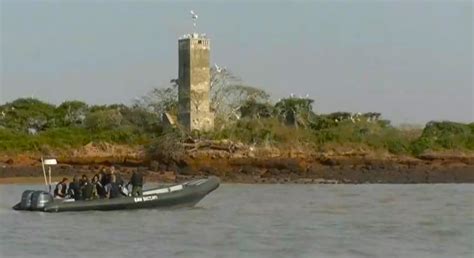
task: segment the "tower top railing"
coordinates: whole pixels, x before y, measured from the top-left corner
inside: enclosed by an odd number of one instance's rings
[[[207,35],[204,33],[198,34],[200,33],[192,33],[188,34],[185,34],[180,37],[179,36],[179,40],[184,39],[196,39],[200,38],[203,39],[207,39]]]

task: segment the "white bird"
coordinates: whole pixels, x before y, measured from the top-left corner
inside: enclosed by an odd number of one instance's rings
[[[196,27],[196,20],[198,19],[198,15],[192,10],[191,9],[190,13],[192,16],[193,22],[193,26]]]
[[[294,98],[295,94],[293,93],[291,93],[290,96],[292,98]]]
[[[309,94],[307,94],[306,93],[305,98],[309,98]]]
[[[222,70],[223,69],[216,64],[214,64],[214,66],[217,72],[220,73]]]
[[[2,116],[3,117],[7,116],[6,115],[4,111],[1,112]]]

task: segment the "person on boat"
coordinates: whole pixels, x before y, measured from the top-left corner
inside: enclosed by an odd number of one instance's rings
[[[108,176],[106,172],[106,168],[104,168],[106,167],[102,168],[98,175],[99,175],[99,180],[102,186],[104,186],[108,184],[109,183],[108,180]]]
[[[75,199],[76,200],[80,200],[82,199],[82,195],[80,181],[78,176],[76,175],[75,175],[72,182],[69,184],[68,191],[69,196]]]
[[[125,187],[124,181],[119,173],[118,174],[114,166],[111,166],[109,172],[109,179],[108,181],[110,184],[112,176],[115,176],[116,183],[118,184],[120,192],[123,196],[128,196],[128,191]]]
[[[110,169],[110,176],[115,175],[116,179],[116,181],[120,186],[124,186],[124,181],[120,175],[116,170],[114,166],[111,166]]]
[[[93,186],[92,198],[95,199],[101,198],[105,198],[106,194],[105,190],[102,184],[101,185],[100,174],[96,174],[92,179],[92,181],[91,183]]]
[[[108,185],[111,181],[111,177],[116,174],[116,171],[114,166],[110,166],[108,170],[106,170],[105,179],[104,178],[105,184],[103,185]]]
[[[131,194],[133,196],[138,196],[143,195],[143,188],[144,178],[142,172],[138,169],[135,171],[134,171],[126,188],[128,188],[128,185],[132,185],[132,189]]]
[[[84,200],[92,200],[93,198],[93,191],[94,185],[91,184],[90,180],[86,177],[83,182],[83,184],[81,188],[82,194],[83,201]]]
[[[88,180],[88,179],[87,175],[83,174],[81,180],[80,179],[81,188]]]
[[[67,193],[67,184],[68,178],[64,177],[56,186],[54,190],[54,198],[62,199],[66,197]]]
[[[106,184],[107,197],[110,199],[117,198],[121,196],[120,190],[120,186],[116,181],[116,177],[115,175],[111,175],[111,181],[107,186]]]

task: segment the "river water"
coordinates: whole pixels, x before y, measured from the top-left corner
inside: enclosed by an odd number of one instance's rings
[[[18,201],[23,189],[41,189],[41,186],[10,185],[0,185],[0,257],[222,257],[474,257],[474,186],[467,184],[412,185],[250,185],[224,184],[193,208],[172,210],[148,210],[46,214],[42,213],[12,211],[11,207]]]

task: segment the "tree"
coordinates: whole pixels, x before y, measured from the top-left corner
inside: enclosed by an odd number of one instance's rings
[[[137,106],[132,106],[134,107],[129,107],[121,109],[120,108],[120,112],[123,118],[122,124],[127,125],[133,127],[136,131],[140,132],[157,133],[161,131],[161,129],[159,126],[159,116],[155,112],[151,112],[143,107]]]
[[[242,118],[258,119],[263,118],[268,118],[272,116],[273,111],[273,107],[271,104],[258,102],[254,99],[250,99],[246,101],[241,106],[239,110]]]
[[[119,110],[115,109],[109,109],[105,110],[100,110],[93,112],[89,113],[85,120],[85,126],[90,130],[97,130],[97,131],[114,129],[120,126],[123,118]]]
[[[329,117],[327,116],[329,115],[317,115],[310,125],[311,129],[319,131],[320,130],[327,129],[332,127],[336,127],[338,124],[338,122],[334,121],[336,120]]]
[[[295,126],[296,127],[301,126],[305,127],[309,126],[314,114],[312,110],[312,104],[314,100],[307,98],[303,98],[289,97],[281,100],[275,104],[274,111],[276,116],[287,125]]]
[[[363,117],[367,119],[367,121],[376,121],[381,117],[381,113],[373,112],[370,112],[362,114]]]
[[[225,103],[226,98],[225,97],[226,95],[225,90],[234,85],[241,85],[241,79],[233,74],[231,71],[226,68],[222,68],[216,65],[210,69],[210,95],[211,109],[217,112],[223,108],[226,104]]]
[[[143,108],[152,112],[159,116],[166,112],[177,115],[178,111],[178,87],[177,80],[171,80],[172,85],[166,88],[156,88],[151,91],[146,95],[135,101],[134,106]]]
[[[238,119],[241,117],[241,108],[247,101],[262,102],[268,102],[269,96],[264,90],[251,86],[243,84],[241,79],[226,68],[222,68],[216,65],[215,67],[211,68],[211,108],[215,113],[217,118],[226,121]]]
[[[216,66],[211,68],[210,89],[210,108],[215,114],[216,118],[226,122],[226,121],[239,119],[241,115],[240,109],[247,101],[252,100],[258,102],[267,102],[270,95],[263,90],[250,86],[242,84],[240,79],[227,69]],[[176,116],[178,115],[178,80],[173,78],[170,82],[171,86],[164,88],[155,88],[145,96],[135,101],[135,106],[137,106],[148,109],[160,115],[166,112]],[[193,91],[190,96],[193,100],[191,104],[194,108],[200,105],[199,101],[202,99],[201,92]]]
[[[58,122],[61,126],[82,125],[86,117],[89,112],[89,108],[87,104],[81,101],[66,101],[57,107],[55,111]]]
[[[343,112],[339,111],[341,112],[334,112],[326,115],[327,118],[334,121],[335,123],[340,122],[348,120],[350,120],[352,116],[353,115],[349,112]]]
[[[0,112],[1,118],[0,123],[3,127],[19,131],[34,133],[45,130],[56,125],[56,122],[54,118],[55,106],[33,98],[21,98],[1,106],[0,107]]]

